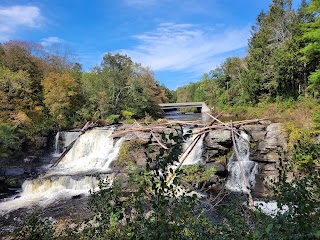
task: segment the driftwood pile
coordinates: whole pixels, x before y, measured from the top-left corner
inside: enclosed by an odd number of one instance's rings
[[[243,183],[246,189],[248,196],[248,201],[251,207],[254,207],[254,203],[249,186],[249,182],[245,175],[241,160],[239,159],[239,155],[237,147],[235,135],[242,137],[236,129],[242,125],[243,125],[256,123],[267,119],[258,119],[239,121],[224,123],[218,119],[222,116],[222,112],[215,117],[208,113],[205,114],[209,115],[213,120],[207,124],[203,124],[195,122],[175,121],[167,121],[169,122],[151,126],[150,125],[142,126],[141,124],[137,123],[138,126],[133,128],[121,131],[114,132],[111,136],[114,137],[118,137],[127,133],[143,131],[144,132],[150,132],[151,134],[159,144],[163,148],[167,149],[167,147],[155,136],[154,132],[160,132],[164,130],[168,125],[175,125],[179,124],[186,125],[196,125],[199,127],[192,134],[196,135],[194,139],[186,149],[180,156],[179,163],[175,171],[180,168],[197,143],[201,138],[201,136],[215,129],[223,129],[230,130],[232,138],[234,150],[237,159],[239,163],[240,170],[243,178]],[[168,180],[169,184],[172,181],[176,174],[173,174]]]
[[[133,127],[129,129],[116,131],[110,137],[119,137],[128,133],[139,132],[149,132],[159,145],[164,149],[168,149],[162,141],[156,136],[155,132],[163,132],[168,126],[183,125],[196,125],[197,129],[191,133],[195,135],[195,138],[181,155],[179,160],[179,164],[176,169],[176,170],[180,168],[197,143],[201,138],[201,136],[215,129],[223,129],[230,130],[231,132],[234,150],[236,156],[239,162],[240,170],[243,177],[243,183],[247,190],[249,204],[252,208],[254,204],[249,185],[248,180],[246,179],[241,161],[239,158],[235,135],[241,136],[237,130],[237,128],[243,125],[256,123],[267,119],[258,119],[239,121],[229,122],[225,123],[219,120],[223,113],[213,116],[208,113],[205,113],[212,118],[212,121],[206,124],[204,124],[194,121],[167,121],[167,122],[155,125],[150,125],[147,123],[141,123],[135,122],[136,127]],[[77,139],[76,139],[68,146],[66,148],[59,158],[50,166],[55,168],[72,147],[79,137],[87,131],[97,126],[96,123],[89,122],[81,129],[81,133]],[[176,175],[174,173],[168,180],[170,183]]]

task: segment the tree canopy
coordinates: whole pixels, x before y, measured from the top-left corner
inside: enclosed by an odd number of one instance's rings
[[[12,153],[11,149],[19,149],[25,144],[31,146],[39,134],[46,134],[52,130],[80,126],[87,121],[106,121],[110,115],[126,118],[140,118],[148,115],[157,118],[162,112],[158,104],[163,101],[168,102],[173,95],[166,87],[159,85],[150,69],[142,67],[139,63],[135,63],[126,55],[108,53],[104,56],[100,65],[87,72],[83,72],[81,65],[74,61],[68,50],[59,49],[59,46],[54,46],[52,51],[44,50],[41,45],[29,42],[15,41],[10,41],[0,45],[0,100],[1,104],[0,111],[0,146],[3,154]],[[6,135],[10,132],[10,137]]]
[[[257,104],[261,102],[272,102],[287,99],[296,99],[300,96],[308,95],[312,94],[318,97],[320,84],[320,72],[319,68],[320,60],[319,49],[320,35],[319,0],[313,0],[309,3],[302,1],[299,9],[293,10],[291,0],[273,0],[267,12],[263,11],[257,16],[256,23],[252,28],[252,34],[248,46],[248,52],[246,56],[242,58],[236,57],[227,58],[221,66],[204,75],[200,81],[177,89],[178,100],[187,101],[194,101],[198,99],[213,105],[228,105],[233,106],[249,104]]]

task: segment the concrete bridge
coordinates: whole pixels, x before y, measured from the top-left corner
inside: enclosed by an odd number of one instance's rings
[[[201,112],[202,113],[206,112],[210,112],[210,110],[208,106],[203,102],[187,102],[183,103],[162,103],[158,105],[165,111],[166,110],[174,109],[187,108],[197,108],[197,112]]]

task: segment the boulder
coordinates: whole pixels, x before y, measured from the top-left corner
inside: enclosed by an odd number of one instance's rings
[[[207,163],[205,166],[206,169],[210,169],[210,168],[214,167],[216,171],[216,173],[223,173],[227,170],[226,169],[225,165],[219,162],[209,162],[211,163]]]
[[[269,125],[266,130],[267,130],[266,139],[265,137],[266,147],[269,149],[276,149],[279,147],[283,149],[285,149],[287,148],[288,138],[288,133],[286,133],[281,123],[273,123]]]
[[[250,155],[250,158],[251,160],[259,163],[259,162],[264,163],[276,163],[280,161],[281,157],[279,153],[280,152],[274,151],[266,152],[261,150],[260,152],[258,151],[256,151]],[[259,148],[258,149],[259,151]]]
[[[265,125],[257,124],[253,124],[255,125],[244,125],[239,128],[240,130],[244,130],[247,133],[252,137],[253,141],[258,142],[263,141],[267,133]]]
[[[47,137],[41,136],[35,136],[34,139],[35,144],[36,148],[43,148],[47,147],[47,141],[48,141]]]
[[[232,145],[231,133],[229,130],[217,129],[218,130],[214,130],[208,133],[204,140],[207,146],[208,147],[212,148],[216,148],[217,144],[227,147]]]
[[[277,171],[277,165],[276,163],[272,163],[268,164],[266,163],[264,164],[260,164],[261,173],[262,172]]]

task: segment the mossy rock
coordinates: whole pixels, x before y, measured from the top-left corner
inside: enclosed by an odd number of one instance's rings
[[[140,155],[142,154],[144,149],[145,141],[142,140],[138,138],[134,138],[134,139],[127,141],[123,142],[120,149],[119,154],[118,160],[114,162],[115,167],[125,167],[129,165],[130,164],[138,162],[138,158],[145,157]]]

